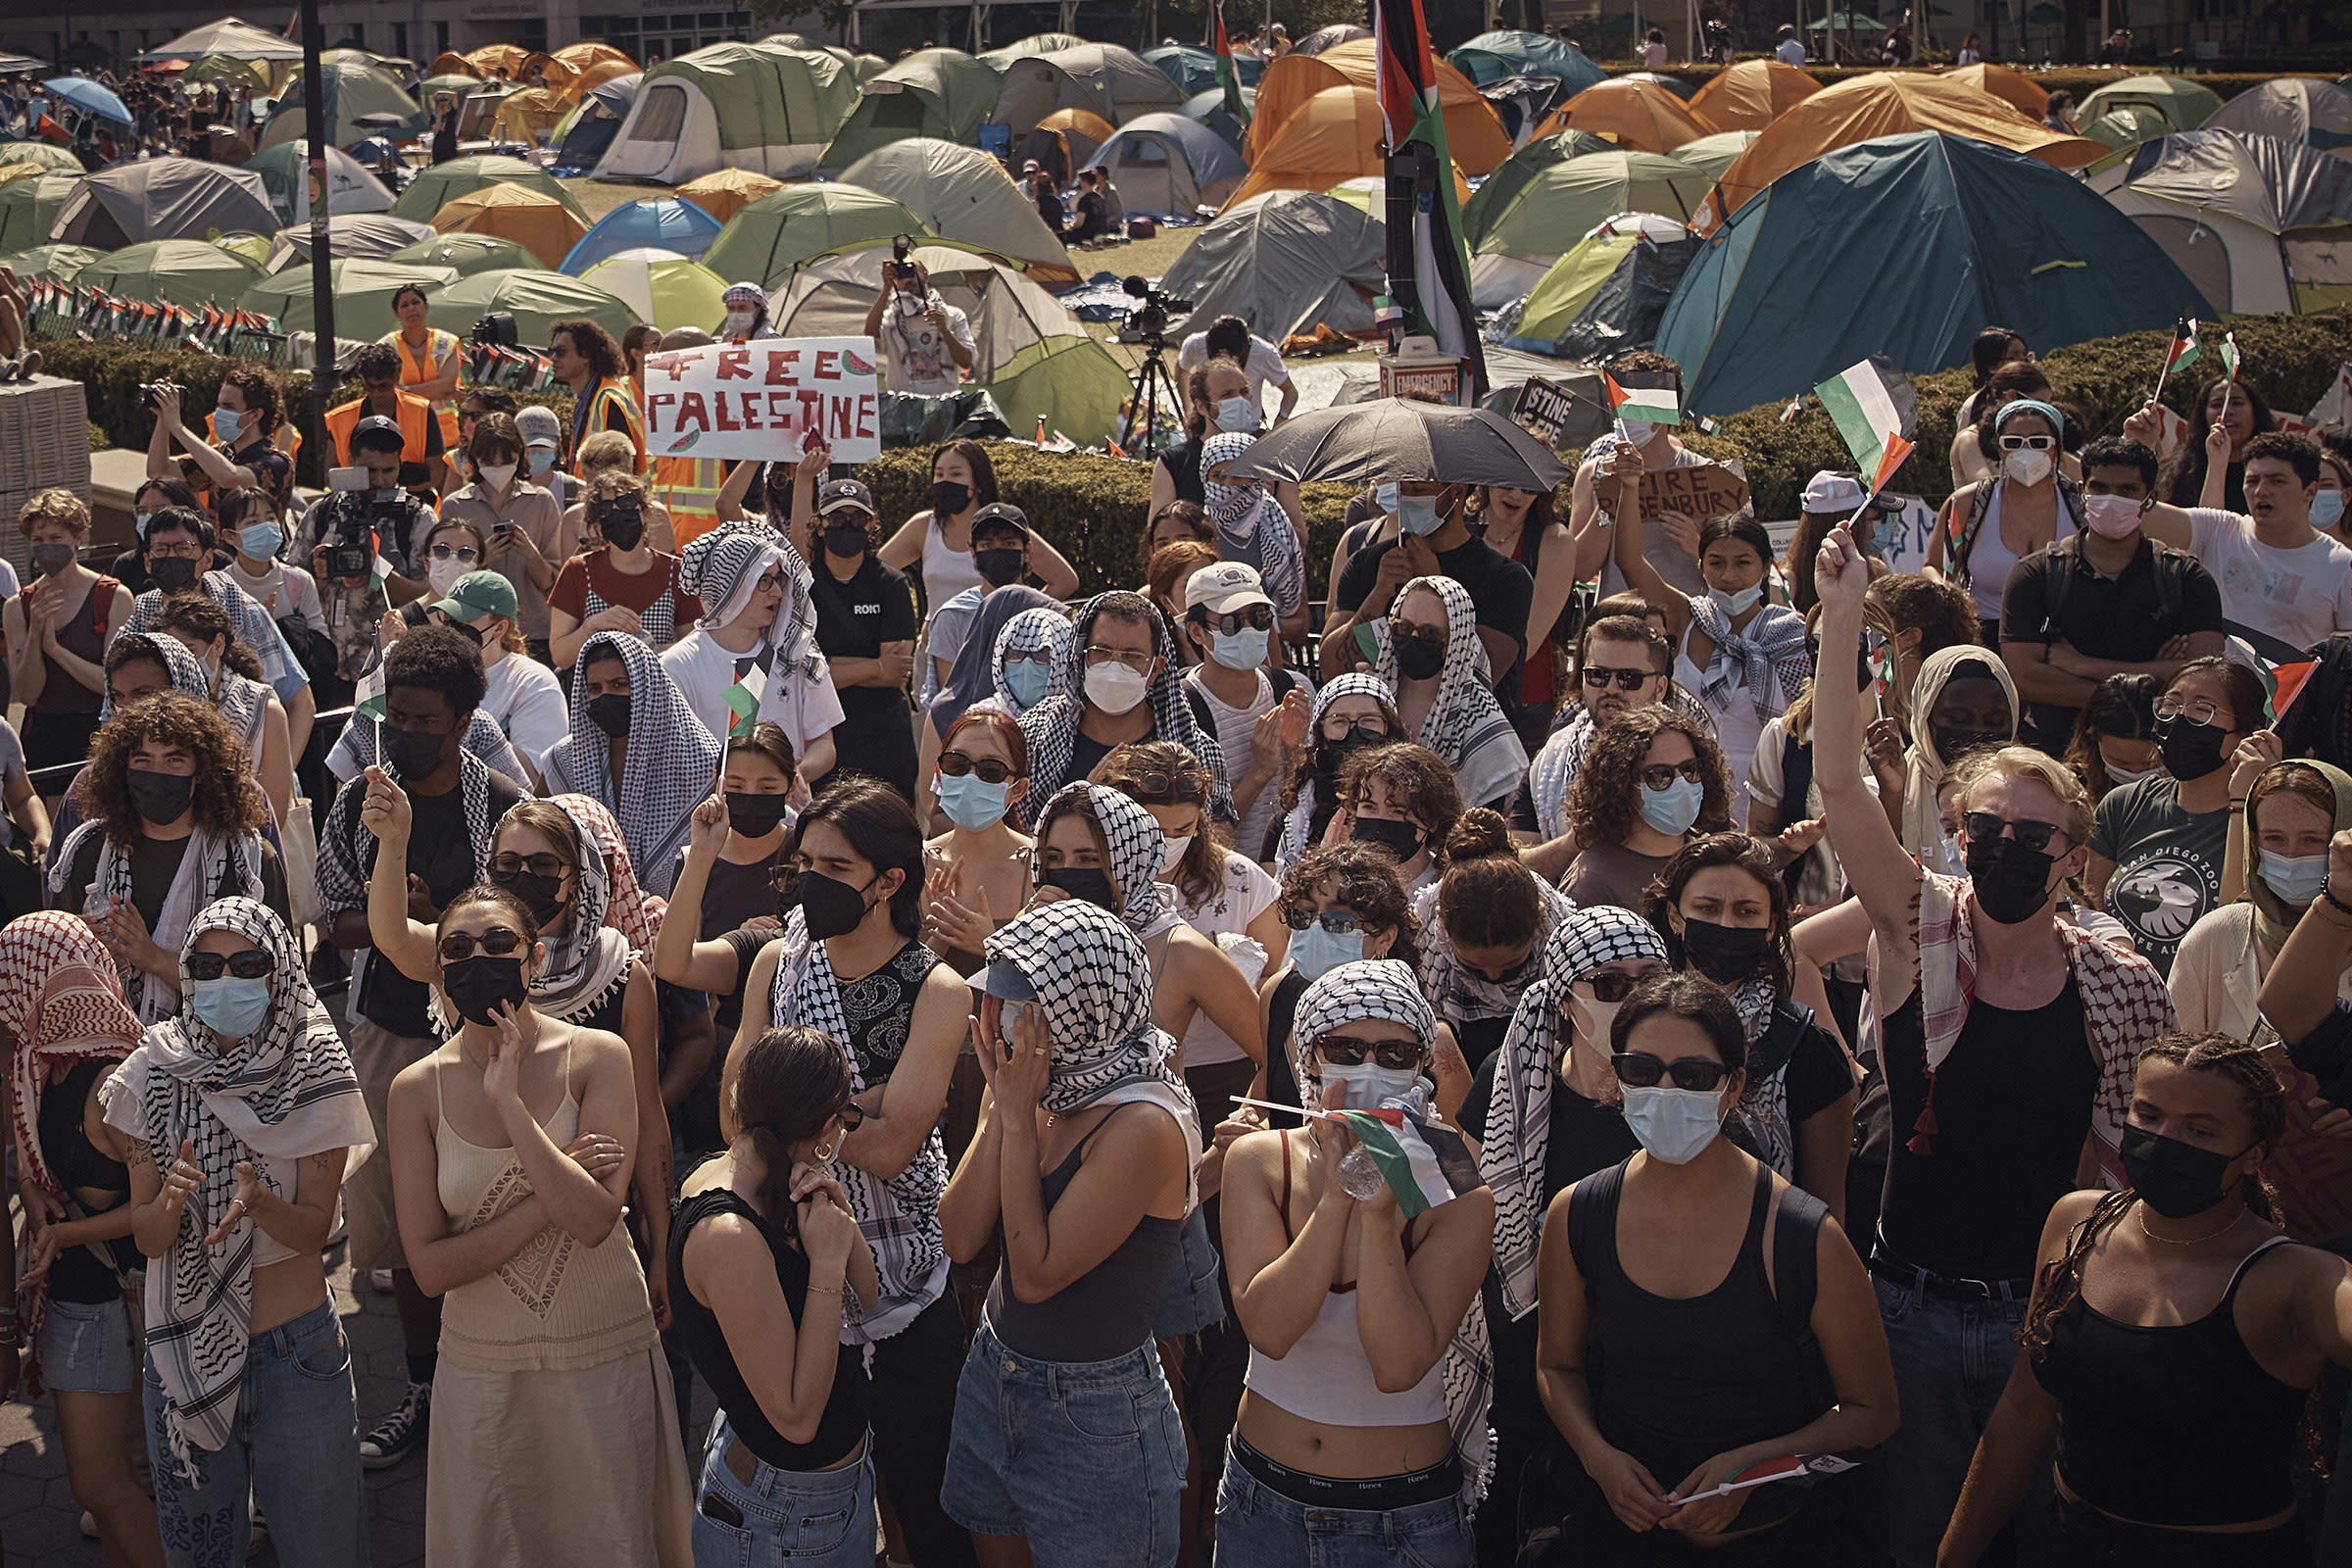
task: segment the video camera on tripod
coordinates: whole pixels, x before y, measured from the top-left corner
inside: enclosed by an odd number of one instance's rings
[[[1171,312],[1189,312],[1194,309],[1194,301],[1176,297],[1154,286],[1141,275],[1130,275],[1123,280],[1124,292],[1143,303],[1130,309],[1126,320],[1127,325],[1143,343],[1149,355],[1155,356],[1164,351],[1166,330],[1169,324]]]

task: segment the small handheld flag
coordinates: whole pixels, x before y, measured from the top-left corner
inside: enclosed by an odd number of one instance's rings
[[[746,660],[736,681],[722,694],[724,703],[734,715],[729,731],[730,737],[748,736],[756,722],[772,655],[765,659]]]
[[[1864,474],[1871,476],[1870,497],[1875,497],[1892,477],[1912,450],[1918,415],[1916,398],[1908,379],[1891,362],[1875,356],[1851,367],[1814,389]]]
[[[2193,318],[2181,317],[2177,322],[2174,334],[2161,373],[2164,376],[2194,362],[2202,351],[2197,322]]]
[[[2225,340],[2220,352],[2221,361],[2229,377],[2233,381],[2236,377],[2240,363],[2240,351],[2235,343],[2233,330],[2225,333]]]
[[[2269,688],[2270,724],[2274,727],[2281,720],[2316,669],[2318,661],[2308,660],[2267,665],[2263,672],[2266,684]]]
[[[1656,371],[1629,371],[1620,376],[1603,369],[1603,386],[1613,416],[1621,420],[1638,420],[1668,426],[1680,424],[1682,417],[1680,391],[1676,377],[1669,373]]]
[[[1831,1453],[1793,1455],[1762,1461],[1712,1489],[1680,1499],[1678,1506],[1707,1498],[1781,1481],[1810,1482],[1819,1477],[1842,1474],[1855,1468],[1855,1463]]]
[[[1449,1125],[1396,1104],[1376,1109],[1308,1109],[1237,1096],[1235,1103],[1315,1119],[1338,1121],[1347,1126],[1378,1170],[1407,1217],[1414,1217],[1485,1183],[1461,1135]]]

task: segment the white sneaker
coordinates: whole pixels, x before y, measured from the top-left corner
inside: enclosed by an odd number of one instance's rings
[[[79,1522],[80,1533],[85,1539],[100,1540],[100,1532],[93,1514],[86,1509],[80,1513]]]

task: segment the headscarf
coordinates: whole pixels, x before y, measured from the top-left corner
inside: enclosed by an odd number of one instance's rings
[[[665,895],[674,872],[674,854],[687,835],[692,811],[711,795],[724,752],[723,743],[709,732],[649,645],[635,636],[608,631],[591,636],[577,656],[570,697],[570,734],[548,753],[544,767],[550,792],[577,791],[608,806],[624,829],[632,860],[655,893]],[[609,737],[588,717],[587,664],[614,656],[624,663],[631,680],[631,720],[623,778],[611,778]]]
[[[1597,728],[1591,708],[1580,707],[1550,734],[1530,764],[1529,791],[1541,841],[1556,840],[1568,832],[1567,799],[1590,752]],[[1714,719],[1701,703],[1679,684],[1670,682],[1661,703],[1693,723],[1713,729]]]
[[[201,663],[182,642],[168,633],[124,632],[117,637],[107,651],[127,644],[137,651],[133,657],[148,658],[164,666],[172,690],[208,704],[215,702],[209,680]],[[116,711],[110,680],[103,694],[100,712],[101,722],[111,719]]]
[[[1544,975],[1549,936],[1578,905],[1544,878],[1532,877],[1539,896],[1539,915],[1527,972],[1513,984],[1496,981],[1461,961],[1439,909],[1443,878],[1424,887],[1413,896],[1413,908],[1423,930],[1420,982],[1442,1015],[1454,1023],[1512,1016],[1527,986]]]
[[[201,571],[194,585],[220,607],[228,616],[235,633],[255,655],[263,667],[264,679],[273,690],[308,685],[306,674],[270,613],[240,588],[225,569]],[[165,595],[158,589],[152,589],[134,599],[132,613],[120,636],[149,630],[159,618]]]
[[[1202,445],[1199,466],[1204,496],[1204,509],[1222,538],[1245,548],[1263,534],[1258,550],[1262,585],[1280,613],[1293,613],[1304,603],[1305,571],[1297,533],[1288,514],[1270,492],[1257,485],[1225,483],[1208,477],[1210,470],[1241,457],[1256,444],[1258,437],[1252,433],[1225,432],[1210,436]]]
[[[139,1042],[141,1024],[125,1001],[111,954],[83,918],[63,911],[42,910],[20,917],[0,930],[0,1026],[13,1040],[14,1131],[21,1172],[54,1200],[64,1200],[67,1193],[48,1166],[39,1132],[40,1111],[51,1066],[124,1058]],[[35,1396],[40,1393],[38,1348],[49,1278],[24,1281],[35,1232],[28,1224],[17,1248],[17,1295],[23,1342],[33,1350],[26,1367],[27,1388]]]
[[[767,688],[762,694],[762,709],[782,701],[781,690],[787,677],[816,679],[824,664],[817,643],[812,572],[784,536],[761,519],[745,518],[724,522],[690,542],[681,553],[680,585],[708,607],[699,627],[708,633],[729,627],[749,610],[760,580],[772,565],[779,566],[784,594],[754,660],[767,659]]]
[[[1787,606],[1763,604],[1744,629],[1734,629],[1730,613],[1712,598],[1704,594],[1686,596],[1693,625],[1712,640],[1714,647],[1699,684],[1699,697],[1714,714],[1728,713],[1740,689],[1734,676],[1742,677],[1748,699],[1759,724],[1779,714],[1803,689],[1812,676],[1812,657],[1803,617]]]
[[[1485,805],[1515,791],[1529,765],[1524,746],[1494,698],[1491,662],[1477,632],[1475,606],[1466,587],[1451,577],[1440,575],[1411,579],[1397,593],[1396,605],[1418,589],[1438,595],[1447,616],[1447,649],[1436,695],[1417,740],[1452,767],[1465,805]],[[1376,643],[1375,673],[1392,691],[1400,689],[1400,677],[1386,616],[1371,622]]]
[[[2281,901],[2258,872],[2259,839],[2255,819],[2260,805],[2240,813],[2237,829],[2243,836],[2243,879],[2252,907],[2255,932],[2264,952],[2276,957],[2299,919],[2301,911]],[[2335,799],[2330,834],[2352,828],[2352,776],[2332,765],[2308,758],[2288,759],[2294,765],[2312,768],[2326,780]],[[2273,791],[2265,794],[2265,803],[2287,791]]]
[[[603,813],[603,808],[576,793],[552,800],[571,819],[579,853],[573,897],[558,926],[539,931],[547,956],[528,990],[533,1008],[565,1021],[578,1022],[592,1014],[618,988],[627,985],[634,954],[631,940],[608,921],[613,903],[614,882],[599,836],[583,808]],[[429,1003],[436,1022],[446,1035],[455,1035],[459,1021],[437,991]]]
[[[209,1248],[203,1239],[226,1213],[235,1191],[237,1162],[279,1162],[343,1149],[350,1168],[368,1154],[376,1137],[344,1043],[313,991],[298,944],[274,912],[252,899],[227,898],[212,903],[191,922],[179,955],[183,996],[196,941],[213,930],[230,930],[271,956],[270,1008],[251,1037],[222,1046],[189,1007],[152,1028],[100,1093],[108,1125],[149,1145],[164,1165],[189,1141],[202,1179],[189,1197],[171,1247],[150,1270],[146,1349],[163,1391],[171,1448],[186,1473],[194,1475],[194,1449],[219,1450],[232,1436],[248,1348],[256,1226],[241,1210],[225,1244]]]
[[[1051,798],[1067,780],[1084,708],[1085,647],[1106,594],[1086,602],[1075,615],[1064,671],[1065,689],[1043,699],[1017,718],[1030,748],[1032,797]],[[1210,816],[1220,820],[1232,819],[1223,754],[1214,736],[1200,730],[1183,692],[1179,660],[1163,616],[1148,611],[1145,615],[1161,668],[1145,696],[1154,720],[1151,738],[1181,744],[1200,760],[1211,778]]]
[[[639,956],[651,955],[666,910],[665,901],[644,892],[638,880],[618,823],[603,804],[575,793],[551,798],[572,817],[576,827],[592,837],[606,862],[610,891],[603,923],[620,933]]]
[[[1308,741],[1310,748],[1321,740],[1321,725],[1331,707],[1343,696],[1371,696],[1393,712],[1396,710],[1394,692],[1382,679],[1367,672],[1352,671],[1338,677],[1318,691],[1310,708]],[[1276,856],[1277,864],[1285,873],[1314,846],[1310,841],[1317,803],[1317,779],[1311,775],[1300,785],[1296,806],[1285,820]]]
[[[1021,710],[1004,678],[1013,654],[1043,651],[1049,654],[1047,685],[1037,702],[1067,693],[1073,626],[1067,611],[1058,604],[1046,611],[1024,611],[1012,617],[998,634],[990,661],[997,694],[994,700],[1016,718]]]
[[[1942,690],[1963,663],[1975,662],[2003,688],[2010,713],[2010,738],[2014,738],[2020,713],[2020,701],[2015,683],[1998,654],[1978,645],[1966,644],[1941,649],[1924,661],[1914,681],[1910,706],[1914,733],[1907,758],[1901,839],[1904,850],[1916,857],[1934,853],[1940,843],[1941,831],[1936,797],[1952,764],[1937,752],[1929,717]]]
[[[1068,620],[1055,600],[1024,584],[1012,583],[984,594],[949,675],[927,710],[934,729],[942,739],[967,709],[983,699],[1003,693],[1009,700],[1002,681],[1004,655],[999,646],[1014,623],[1032,615],[1048,617],[1067,634]],[[1050,633],[1024,644],[1024,648],[1053,647]]]
[[[1106,846],[1106,869],[1123,903],[1117,915],[1140,940],[1147,940],[1180,923],[1155,879],[1166,857],[1165,838],[1156,818],[1142,805],[1121,791],[1078,780],[1056,792],[1035,818],[1042,825],[1061,807],[1071,803],[1100,826]],[[1047,886],[1042,833],[1031,851],[1031,885]]]

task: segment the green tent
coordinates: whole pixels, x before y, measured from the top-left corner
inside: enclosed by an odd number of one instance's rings
[[[727,281],[752,280],[774,292],[788,284],[796,267],[812,256],[905,233],[922,240],[931,237],[919,219],[902,203],[855,185],[835,182],[791,185],[749,203],[732,218],[702,258],[704,265]]]
[[[596,168],[597,178],[676,185],[723,168],[746,169],[780,179],[806,175],[852,112],[858,95],[856,71],[833,55],[762,44],[721,43],[662,62],[643,74],[627,117]]]
[[[2075,109],[2075,120],[2088,134],[2091,122],[2126,106],[2136,106],[2152,112],[2163,123],[2156,135],[2198,128],[2222,106],[2222,98],[2208,87],[2187,78],[2162,74],[2136,74],[2108,83],[2085,95]]]
[[[81,175],[45,172],[0,185],[0,251],[16,251],[46,243],[56,217],[80,182]]]
[[[2149,141],[2157,140],[2175,131],[2161,111],[2146,103],[2127,102],[2115,104],[2096,117],[2078,121],[2081,132],[2113,148],[2120,155]]]
[[[1466,247],[1475,253],[1496,216],[1507,210],[1543,172],[1560,163],[1594,154],[1618,151],[1615,142],[1588,131],[1570,129],[1540,137],[1514,152],[1507,161],[1488,175],[1461,210]]]
[[[417,101],[429,111],[434,94],[445,91],[450,93],[462,103],[464,99],[480,90],[484,84],[479,78],[466,74],[453,73],[427,77],[420,81],[416,90]]]
[[[307,220],[310,215],[307,139],[298,137],[260,149],[243,167],[260,176],[281,224]],[[327,149],[326,168],[329,213],[381,213],[392,207],[393,196],[366,167],[339,146]]]
[[[1480,34],[1454,50],[1446,58],[1475,83],[1481,86],[1512,76],[1544,76],[1559,79],[1563,84],[1558,98],[1561,102],[1605,78],[1607,74],[1568,40],[1526,31],[1507,29]]]
[[[1076,276],[1073,256],[1046,227],[1037,211],[996,159],[975,149],[931,138],[909,138],[870,152],[842,173],[843,181],[894,198],[917,215],[933,232],[1027,265],[1033,274],[1067,280]]]
[[[392,71],[356,52],[348,52],[320,64],[328,78],[329,143],[342,148],[380,131],[358,122],[363,116],[393,114],[403,117],[404,124],[394,129],[396,134],[422,134],[428,125],[425,115]],[[288,81],[260,136],[261,146],[272,146],[307,134],[309,118],[305,105],[303,74],[298,71]]]
[[[420,240],[392,252],[381,260],[397,265],[446,268],[462,277],[487,271],[540,270],[544,265],[526,249],[514,241],[497,236],[467,233],[456,233]]]
[[[984,53],[977,57],[1001,74],[1015,60],[1083,46],[1091,40],[1063,32],[1047,32],[1029,36],[1007,45]]]
[[[167,301],[193,309],[211,303],[229,306],[266,275],[260,267],[236,254],[203,241],[182,239],[144,242],[99,256],[75,272],[74,282],[96,286],[118,297],[151,303]]]
[[[251,234],[239,234],[220,237],[213,243],[263,268],[266,271],[270,270],[270,257],[275,243],[272,237]]]
[[[1687,224],[1716,183],[1706,171],[1662,155],[1612,151],[1572,159],[1542,171],[1502,205],[1488,213],[1477,252],[1538,258],[1561,257],[1606,219],[1628,212],[1654,213]]]
[[[597,322],[617,341],[631,325],[640,324],[640,315],[624,300],[602,287],[555,271],[489,271],[462,278],[432,294],[428,319],[430,324],[466,336],[484,313],[505,312],[513,314],[520,343],[544,348],[555,321],[583,318]]]
[[[83,266],[105,254],[91,247],[55,243],[32,246],[24,250],[0,258],[0,266],[8,266],[22,280],[71,281]]]
[[[446,203],[493,184],[518,184],[559,200],[586,226],[591,220],[573,193],[545,171],[515,158],[492,155],[457,159],[420,171],[390,210],[393,216],[428,223]]]
[[[1720,179],[1725,170],[1759,137],[1761,131],[1747,129],[1722,132],[1700,137],[1673,149],[1669,156],[1703,170],[1713,179]]]
[[[271,85],[267,66],[261,62],[214,53],[200,56],[190,61],[185,71],[179,74],[179,80],[190,85],[191,96],[199,84],[208,87],[217,79],[226,79],[232,88],[241,84],[250,85],[258,92],[267,93]]]
[[[1505,340],[1505,346],[1591,363],[1620,350],[1649,347],[1668,298],[1703,243],[1689,236],[1661,241],[1631,225],[1623,229],[1612,227],[1579,242],[1531,289]]]
[[[411,283],[426,288],[429,299],[457,280],[457,274],[448,268],[400,266],[377,260],[338,259],[331,263],[335,335],[341,340],[371,341],[391,332],[399,325],[391,304],[394,293]],[[310,267],[282,270],[249,288],[240,301],[244,308],[276,318],[283,332],[312,331],[313,278]]]
[[[0,142],[0,165],[19,163],[36,164],[55,172],[80,175],[85,172],[79,161],[65,148],[38,141]]]
[[[1015,354],[987,386],[1016,437],[1032,437],[1042,417],[1049,436],[1065,435],[1082,446],[1099,446],[1116,435],[1120,405],[1132,395],[1128,373],[1102,343],[1088,336],[1044,338]]]
[[[1001,82],[997,71],[957,49],[936,48],[919,51],[896,63],[862,85],[858,103],[818,161],[821,168],[841,170],[879,147],[913,135],[969,143],[996,103]]]

